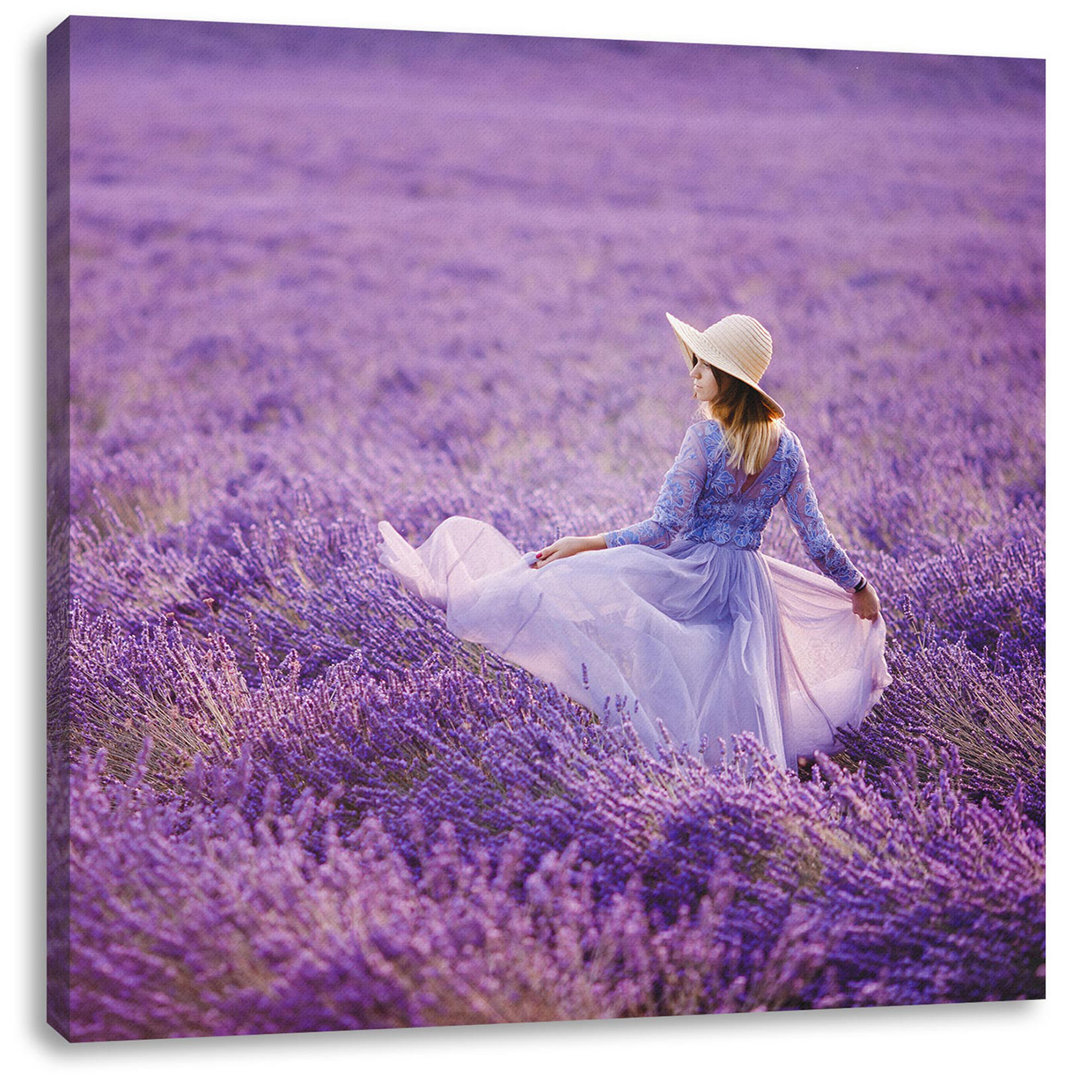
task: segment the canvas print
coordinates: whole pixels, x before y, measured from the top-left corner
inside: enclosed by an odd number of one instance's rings
[[[1018,1000],[1044,997],[1045,663],[1044,61],[1037,59],[78,17],[49,34],[48,1022],[72,1042]]]

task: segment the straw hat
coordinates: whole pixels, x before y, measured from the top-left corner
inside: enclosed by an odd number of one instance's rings
[[[701,332],[667,313],[667,318],[673,327],[684,352],[688,368],[692,370],[695,356],[712,366],[751,386],[760,393],[765,402],[783,418],[784,412],[780,405],[760,388],[759,381],[766,371],[772,355],[772,338],[756,319],[743,314],[730,314]]]

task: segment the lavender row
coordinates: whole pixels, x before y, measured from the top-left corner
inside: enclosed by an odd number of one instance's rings
[[[468,813],[435,821],[382,800],[377,814],[345,783],[320,797],[310,788],[288,802],[275,782],[264,783],[248,750],[231,766],[191,771],[186,799],[155,797],[141,756],[126,783],[105,782],[104,751],[77,764],[72,777],[72,1034],[79,1039],[126,1038],[951,1001],[1043,996],[1042,841],[1011,799],[1000,811],[972,805],[958,793],[959,760],[938,758],[926,784],[917,779],[915,758],[889,774],[889,795],[829,764],[811,784],[774,769],[750,746],[743,746],[739,770],[710,775],[676,755],[664,763],[644,763],[630,742],[600,735],[596,751],[555,725],[497,733],[458,711],[458,738],[439,762],[438,784],[457,771]],[[411,766],[397,781],[422,796],[429,770],[415,731]],[[495,833],[476,835],[484,815],[501,818]],[[122,905],[114,894],[117,881],[126,882]]]

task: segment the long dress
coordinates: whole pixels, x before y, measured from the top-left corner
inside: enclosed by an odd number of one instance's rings
[[[691,423],[676,459],[666,474],[651,518],[605,534],[606,548],[556,560],[539,569],[492,525],[459,515],[446,520],[415,550],[387,521],[380,522],[379,561],[410,590],[446,611],[447,627],[459,638],[475,642],[536,674],[613,724],[629,721],[652,753],[665,741],[717,765],[731,752],[731,735],[749,731],[787,767],[815,750],[836,751],[839,727],[858,727],[890,681],[884,657],[886,626],[881,616],[872,622],[854,615],[849,591],[861,578],[820,515],[802,446],[793,432],[783,426],[773,459],[752,478],[730,467],[722,428],[713,420]],[[775,505],[781,501],[819,574],[761,554],[761,535]]]

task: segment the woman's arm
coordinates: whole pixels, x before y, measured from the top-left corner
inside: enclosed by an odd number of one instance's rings
[[[659,549],[666,548],[688,522],[705,483],[707,468],[707,459],[699,425],[692,425],[687,430],[678,455],[665,476],[651,517],[635,524],[603,534],[607,547],[639,544]]]
[[[878,595],[873,585],[867,582],[863,589],[853,594],[852,605],[854,613],[862,618],[874,621],[880,612],[880,603]]]
[[[707,461],[700,431],[694,424],[687,431],[677,457],[665,476],[651,518],[612,532],[585,537],[564,537],[538,552],[536,566],[543,566],[549,562],[581,552],[634,543],[664,549],[687,523],[700,494],[706,478]]]
[[[831,534],[818,507],[817,500],[810,478],[808,466],[801,444],[796,440],[799,456],[796,473],[784,497],[787,512],[808,554],[820,571],[852,594],[853,611],[862,618],[875,619],[880,610],[877,593],[854,566],[846,553]]]
[[[607,546],[603,534],[598,534],[593,536],[579,537],[563,537],[537,552],[532,567],[538,568],[558,559],[568,557],[586,550],[601,550]]]

